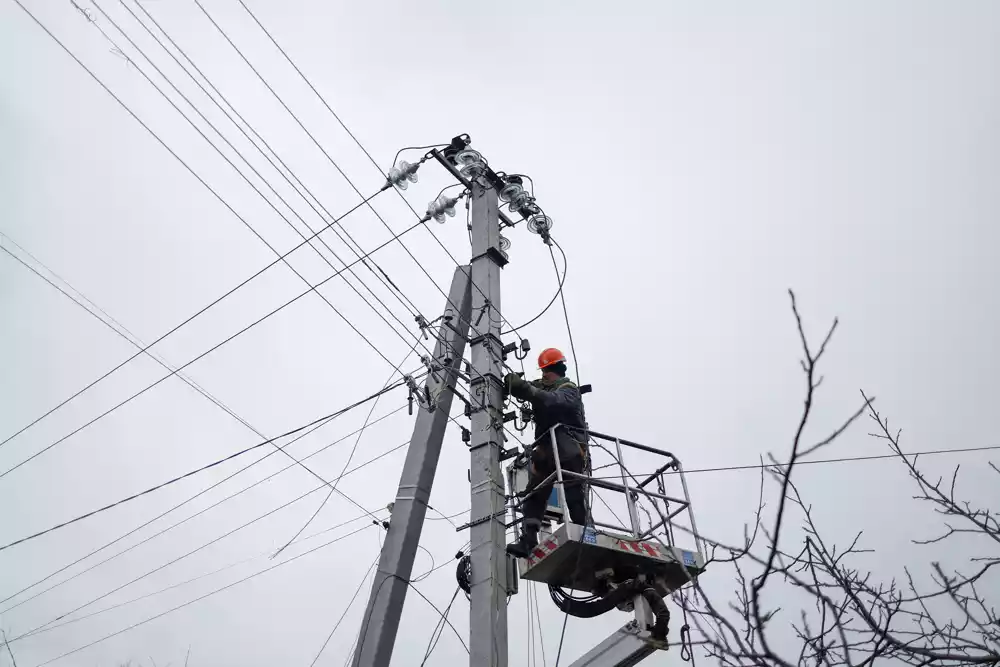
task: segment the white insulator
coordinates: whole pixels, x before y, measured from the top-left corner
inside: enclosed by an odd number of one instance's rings
[[[408,182],[417,182],[418,178],[416,172],[419,167],[419,163],[411,164],[404,160],[399,162],[397,166],[393,167],[388,174],[388,179],[393,185],[401,190],[406,190],[408,186]]]

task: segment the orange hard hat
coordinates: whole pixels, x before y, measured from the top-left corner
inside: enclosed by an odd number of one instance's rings
[[[561,351],[555,348],[547,348],[541,352],[538,358],[538,368],[541,369],[566,361],[565,356]]]

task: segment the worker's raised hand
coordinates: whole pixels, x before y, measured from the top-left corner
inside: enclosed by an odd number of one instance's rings
[[[515,397],[524,400],[529,399],[534,391],[531,385],[516,373],[510,373],[505,378],[504,384],[507,391]]]

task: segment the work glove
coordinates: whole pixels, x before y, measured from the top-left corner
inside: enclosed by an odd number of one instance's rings
[[[527,400],[531,398],[535,390],[531,385],[521,377],[515,373],[510,373],[505,378],[505,387],[510,395],[523,400]]]

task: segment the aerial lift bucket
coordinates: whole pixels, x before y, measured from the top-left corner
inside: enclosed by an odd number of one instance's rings
[[[573,431],[587,435],[590,450],[601,449],[612,453],[616,481],[561,470],[555,436],[556,426],[544,436],[551,442],[557,469],[543,485],[552,484],[538,545],[527,559],[517,559],[520,578],[549,585],[551,589],[568,589],[601,595],[627,584],[634,587],[636,581],[646,593],[627,596],[616,605],[619,610],[634,612],[635,618],[573,665],[631,665],[668,644],[661,628],[657,629],[657,608],[665,608],[662,602],[651,598],[650,588],[661,600],[696,578],[705,569],[705,555],[699,538],[681,462],[670,452],[593,431]],[[584,527],[567,521],[564,487],[565,483],[583,483],[593,491],[602,490],[622,495],[628,513],[628,526],[598,521]],[[530,451],[517,459],[507,470],[509,488],[522,500],[531,493],[528,489]],[[641,480],[633,477],[624,458],[625,450],[636,450],[655,455],[661,463],[655,472]],[[650,519],[651,526],[642,527],[638,516],[640,500],[654,508],[659,520]],[[515,503],[511,524],[521,523],[520,503]],[[674,542],[679,532],[685,545],[694,548],[683,548]],[[676,495],[668,495],[667,490],[679,487]]]

